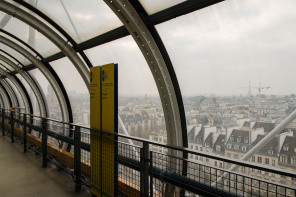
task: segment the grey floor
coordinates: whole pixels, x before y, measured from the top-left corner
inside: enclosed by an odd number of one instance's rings
[[[41,164],[42,160],[32,153],[24,153],[21,145],[16,143],[11,145],[9,137],[3,137],[1,132],[0,139],[0,196],[3,197],[67,197],[69,196],[90,197],[91,195],[88,189],[82,188],[82,190],[79,194],[74,192],[74,184],[71,178],[53,167],[43,168],[42,169]]]

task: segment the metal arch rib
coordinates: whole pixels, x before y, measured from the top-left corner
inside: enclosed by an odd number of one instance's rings
[[[172,145],[183,146],[182,137],[182,130],[181,123],[180,114],[177,101],[175,92],[172,81],[164,60],[159,50],[157,45],[146,26],[141,19],[138,14],[130,4],[127,0],[104,0],[107,4],[119,18],[124,24],[127,29],[133,37],[143,54],[149,66],[153,76],[158,89],[162,104],[166,121],[166,125],[168,138],[168,143]]]
[[[0,90],[0,100],[1,108],[5,108],[4,101],[4,99],[2,97],[2,92]]]
[[[68,109],[65,98],[64,97],[61,89],[56,81],[54,77],[47,68],[43,65],[41,61],[36,58],[30,53],[20,46],[12,41],[2,36],[0,36],[0,42],[12,48],[24,56],[34,64],[43,74],[47,79],[53,88],[53,89],[56,94],[61,108],[63,121],[65,122],[69,122],[69,118]]]
[[[8,78],[16,88],[19,92],[23,101],[26,113],[30,113],[31,112],[30,110],[30,106],[27,98],[25,93],[18,82],[9,74],[4,70],[1,67],[0,69],[0,73],[2,73],[2,75]]]
[[[42,117],[46,117],[47,115],[47,111],[45,103],[45,101],[42,96],[42,95],[37,86],[29,75],[19,67],[16,64],[6,57],[0,54],[0,59],[9,65],[13,68],[24,78],[31,88],[33,90],[34,94],[36,97],[40,111],[40,113]]]
[[[31,26],[40,32],[49,39],[69,58],[72,63],[76,68],[82,77],[87,87],[88,90],[89,88],[89,72],[87,68],[87,67],[76,53],[76,51],[58,34],[45,24],[41,21],[29,13],[21,9],[16,6],[9,3],[5,1],[0,1],[0,10],[19,19],[24,22]]]
[[[0,84],[0,93],[4,102],[4,104],[3,108],[9,109],[10,105],[11,107],[10,101],[6,92]]]
[[[12,105],[11,106],[15,107],[19,107],[19,104],[16,96],[15,93],[6,81],[2,78],[1,77],[0,82],[5,90],[7,91],[8,95],[10,98],[12,103],[11,103]]]

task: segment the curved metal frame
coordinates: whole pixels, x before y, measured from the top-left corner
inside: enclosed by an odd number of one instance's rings
[[[44,98],[43,97],[39,89],[35,83],[30,76],[13,62],[11,60],[4,56],[0,54],[0,59],[9,65],[17,71],[26,81],[30,87],[33,91],[36,97],[40,111],[40,113],[42,117],[46,117],[47,115],[47,111]]]
[[[146,26],[133,7],[127,0],[104,0],[107,5],[108,5],[124,24],[136,42],[139,47],[149,66],[155,81],[162,102],[162,106],[164,111],[164,115],[166,120],[166,126],[168,141],[168,143],[172,145],[183,146],[181,121],[179,108],[173,83],[165,62],[156,43],[150,33]]]
[[[12,48],[17,51],[24,56],[34,64],[43,74],[47,79],[51,85],[53,89],[56,94],[61,108],[63,121],[68,122],[70,122],[69,117],[67,103],[64,96],[60,86],[57,82],[54,77],[48,69],[43,65],[41,61],[36,58],[30,53],[26,50],[14,42],[2,36],[0,36],[0,42]]]
[[[0,92],[5,103],[5,108],[8,109],[12,106],[11,101],[11,99],[10,99],[8,94],[6,90],[5,90],[1,84],[0,82]]]
[[[4,102],[0,91],[0,100],[1,108],[5,108]]]
[[[25,1],[21,0],[13,0],[16,2],[33,12],[37,15],[43,19],[55,28],[60,33],[71,43],[73,47],[81,56],[85,62],[88,66],[88,67],[92,67],[92,65],[90,61],[87,57],[84,52],[80,50],[81,51],[76,50],[77,44],[71,36],[61,27],[50,18],[42,12],[30,4]]]
[[[16,79],[6,72],[4,69],[0,68],[0,73],[11,81],[12,85],[13,83],[15,87],[19,93],[23,101],[26,113],[31,113],[32,111],[31,107],[32,105],[30,106],[27,96],[23,89],[20,85],[16,80]]]
[[[0,82],[5,90],[7,91],[9,98],[10,96],[11,102],[11,107],[19,107],[19,103],[17,97],[15,93],[8,83],[2,78],[0,78]]]
[[[9,3],[5,1],[0,1],[0,10],[19,19],[37,30],[53,42],[56,46],[60,48],[62,52],[66,54],[66,55],[79,72],[84,81],[86,86],[88,90],[89,88],[89,72],[87,68],[87,67],[76,53],[76,52],[62,37],[49,27],[41,21],[29,13],[16,6]]]

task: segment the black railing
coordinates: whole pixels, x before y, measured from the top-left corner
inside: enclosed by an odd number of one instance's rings
[[[296,188],[292,185],[296,183],[296,175],[295,171],[280,169],[238,160],[181,147],[172,146],[139,138],[97,130],[91,130],[97,132],[96,136],[100,142],[100,150],[103,151],[109,148],[102,145],[104,141],[111,141],[112,146],[114,144],[117,154],[115,158],[108,157],[100,155],[97,159],[101,167],[104,162],[114,161],[116,166],[115,191],[115,195],[128,196],[167,196],[171,195],[180,196],[192,196],[196,195],[207,196],[296,196]],[[48,161],[58,165],[70,173],[71,173],[75,182],[75,191],[79,191],[82,184],[90,186],[90,168],[91,164],[90,151],[90,147],[91,129],[77,125],[55,120],[2,109],[1,112],[1,122],[2,136],[9,134],[13,143],[15,138],[24,144],[24,152],[26,152],[28,146],[33,147],[37,147],[42,155],[42,166],[47,167]],[[237,171],[228,171],[229,165],[236,165],[240,166]],[[181,156],[187,154],[197,160],[185,159]],[[102,183],[102,176],[92,180]],[[187,174],[184,174],[184,170],[183,165],[187,164]],[[75,133],[73,137],[68,137],[71,132]],[[100,174],[109,172],[102,172],[102,166]],[[200,159],[206,159],[206,163]],[[109,137],[114,135],[114,139]],[[116,139],[116,143],[112,143]],[[71,147],[70,151],[67,147]],[[217,163],[220,163],[219,168]]]

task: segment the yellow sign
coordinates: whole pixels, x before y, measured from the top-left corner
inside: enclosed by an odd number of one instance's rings
[[[118,69],[117,64],[108,64],[97,68],[100,75],[99,85],[94,85],[96,84],[94,76],[96,77],[97,73],[93,73],[95,68],[91,69],[91,85],[90,89],[91,97],[91,128],[94,128],[113,133],[118,131]],[[117,162],[118,153],[117,144],[117,136],[104,134],[102,136],[102,141],[100,141],[100,133],[93,131],[91,133],[91,175],[92,193],[99,196],[101,192],[106,195],[111,196],[115,196],[115,186],[118,186],[117,179],[118,181]],[[97,94],[101,95],[98,98]],[[101,87],[99,89],[94,87]],[[98,109],[98,111],[93,111]]]
[[[100,130],[101,128],[101,67],[94,67],[90,68],[90,126],[92,129],[96,129]],[[99,196],[99,190],[101,189],[100,166],[101,161],[100,160],[100,137],[97,131],[95,131],[91,130],[90,145],[91,143],[91,184],[93,187],[91,188],[91,192],[97,196]]]

